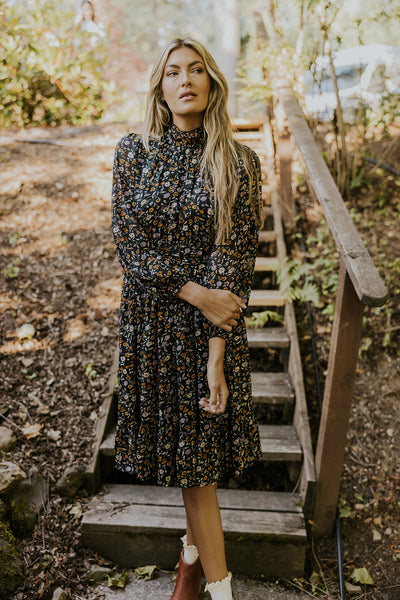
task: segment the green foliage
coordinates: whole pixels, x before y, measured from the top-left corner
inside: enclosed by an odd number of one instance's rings
[[[92,379],[96,378],[97,372],[93,364],[89,362],[85,364],[85,372],[86,376]]]
[[[20,272],[20,268],[19,265],[21,261],[22,260],[18,257],[17,257],[6,267],[2,270],[3,275],[8,279],[13,279],[17,278]]]
[[[283,323],[283,316],[278,313],[274,311],[268,310],[260,312],[255,312],[249,317],[245,318],[246,323],[246,327],[251,328],[261,328],[268,322],[272,322]]]
[[[74,16],[72,3],[58,3],[54,0],[28,0],[24,3],[17,2],[10,6],[4,0],[0,0],[0,18],[2,22],[2,43],[0,47],[0,126],[53,125],[64,123],[77,123],[100,118],[112,97],[112,86],[102,79],[102,66],[106,56],[106,49],[104,45],[98,44],[93,47],[87,34],[73,30]]]
[[[338,506],[338,510],[340,518],[348,518],[351,514],[351,508],[346,502],[342,494],[339,498]]]
[[[283,294],[286,300],[290,302],[296,300],[302,302],[310,302],[319,307],[319,291],[316,285],[310,281],[308,276],[310,272],[315,266],[295,259],[286,258],[281,264],[277,275],[281,293]]]
[[[0,599],[5,600],[10,597],[10,594],[16,589],[23,579],[23,564],[18,552],[15,542],[15,539],[7,523],[0,519]]]

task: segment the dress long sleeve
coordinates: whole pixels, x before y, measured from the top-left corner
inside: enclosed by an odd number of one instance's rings
[[[153,294],[165,297],[174,297],[182,286],[190,279],[190,265],[177,254],[170,253],[166,256],[156,248],[152,247],[154,244],[137,217],[133,201],[136,187],[135,176],[141,170],[138,164],[138,153],[139,137],[127,136],[119,142],[115,152],[113,174],[112,205],[112,228],[118,256],[126,278],[131,281],[135,281],[145,286]]]
[[[241,173],[241,180],[238,193],[233,208],[231,233],[225,243],[220,245],[215,245],[208,261],[203,285],[208,288],[227,289],[239,296],[247,304],[250,293],[254,269],[258,240],[259,225],[253,206],[258,207],[261,202],[261,175],[260,162],[256,154],[252,151],[251,156],[253,169],[252,178],[252,197],[249,199],[249,189],[248,176],[242,166]],[[226,339],[232,334],[210,323],[209,330],[209,337],[222,337]]]

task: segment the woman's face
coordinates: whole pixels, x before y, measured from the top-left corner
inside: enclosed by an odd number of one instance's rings
[[[191,48],[183,47],[171,52],[167,60],[162,80],[162,96],[171,111],[174,124],[182,130],[187,131],[202,126],[203,116],[207,106],[211,83],[210,79],[201,56]]]
[[[84,20],[88,21],[93,20],[94,15],[94,11],[92,6],[90,2],[84,2],[82,5],[82,13]]]

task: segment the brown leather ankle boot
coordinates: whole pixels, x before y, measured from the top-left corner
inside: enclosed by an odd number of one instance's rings
[[[174,591],[171,597],[171,600],[198,600],[201,583],[201,574],[202,576],[200,559],[198,558],[192,565],[188,565],[184,560],[182,551],[180,556],[177,576]]]

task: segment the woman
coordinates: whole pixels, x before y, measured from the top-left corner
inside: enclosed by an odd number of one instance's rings
[[[100,38],[105,38],[106,34],[103,24],[96,21],[93,3],[89,0],[83,0],[81,3],[81,12],[76,21],[75,28],[90,35],[90,46],[96,46]]]
[[[225,473],[239,474],[261,458],[259,436],[252,409],[249,361],[243,312],[250,290],[261,218],[260,165],[254,152],[234,142],[226,107],[228,92],[226,81],[210,54],[200,43],[190,39],[176,39],[167,45],[152,72],[143,135],[129,134],[118,143],[115,156],[113,190],[113,232],[124,274],[121,309],[118,421],[115,451],[116,467],[142,480],[181,487],[188,524],[172,600],[198,599],[202,565],[212,600],[232,599],[232,593],[226,562],[220,514],[216,492],[217,484]]]

